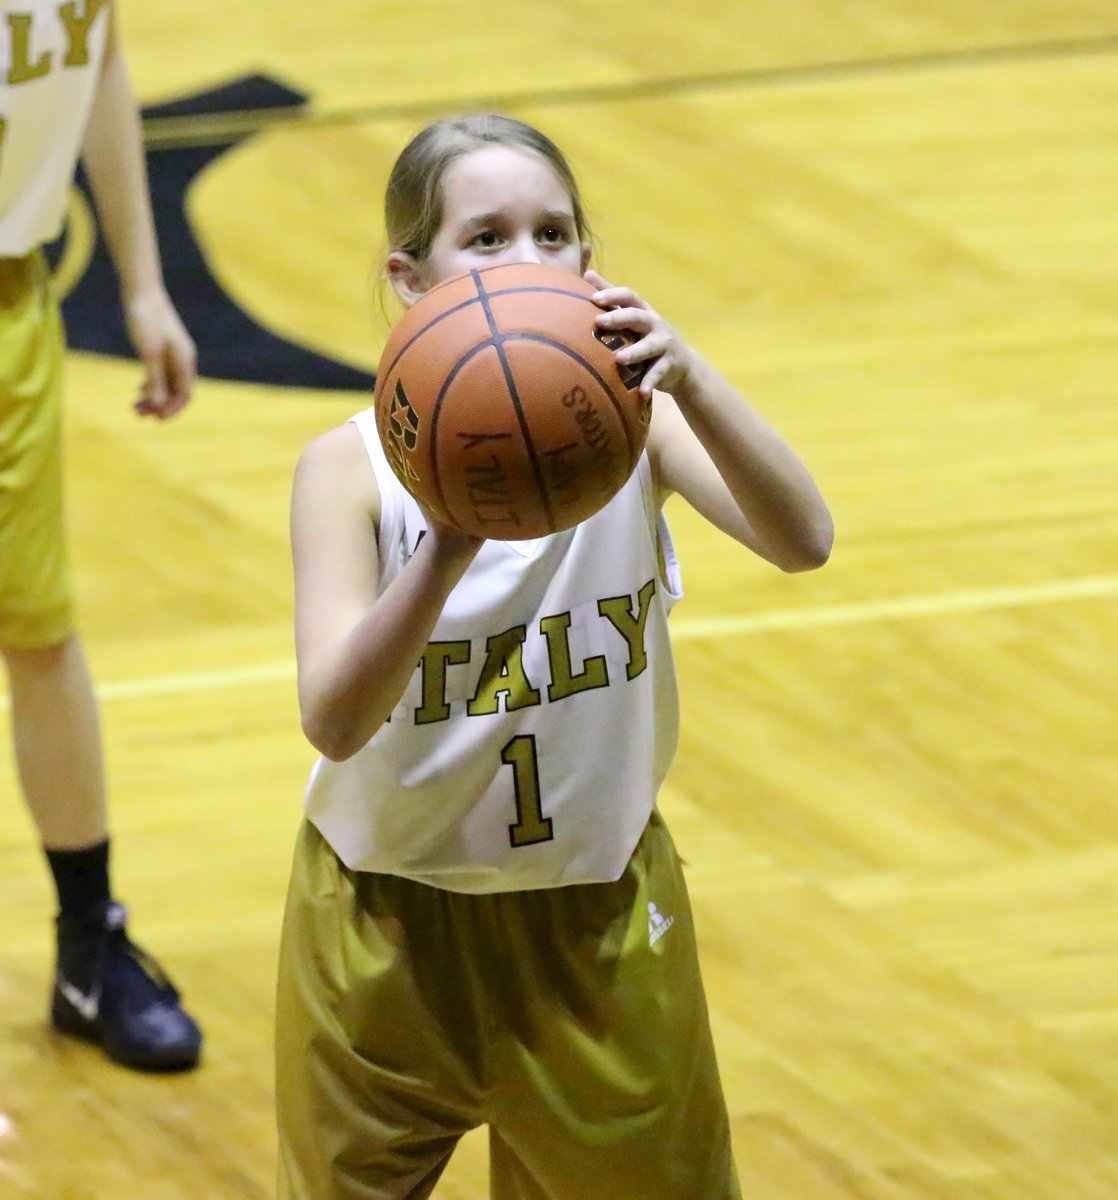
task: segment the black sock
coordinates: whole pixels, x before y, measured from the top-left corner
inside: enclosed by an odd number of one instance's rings
[[[81,850],[45,850],[46,856],[55,880],[61,914],[68,917],[80,919],[106,904],[111,898],[109,879],[109,839]]]

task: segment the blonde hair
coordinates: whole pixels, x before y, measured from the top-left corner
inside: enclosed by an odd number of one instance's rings
[[[420,261],[426,258],[443,219],[443,183],[449,167],[462,156],[489,145],[523,149],[541,157],[552,166],[570,197],[578,239],[584,243],[592,240],[577,181],[565,156],[545,134],[522,121],[496,113],[482,112],[436,121],[417,134],[400,154],[391,173],[386,190],[384,216],[389,251],[404,251]]]

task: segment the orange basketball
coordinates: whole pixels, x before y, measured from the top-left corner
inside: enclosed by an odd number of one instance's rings
[[[595,318],[602,310],[590,300],[596,289],[579,277],[551,266],[511,264],[471,270],[432,288],[405,315],[391,333],[380,361],[375,392],[376,423],[388,460],[405,488],[438,520],[475,535],[502,540],[534,539],[572,526],[594,514],[623,486],[638,462],[647,437],[651,405],[637,390],[645,364],[618,367],[612,355],[634,335],[595,329]]]

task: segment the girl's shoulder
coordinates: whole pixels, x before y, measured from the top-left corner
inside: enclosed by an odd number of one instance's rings
[[[315,437],[303,450],[296,465],[294,494],[297,502],[301,496],[313,502],[328,494],[356,504],[376,517],[379,513],[379,489],[364,439],[354,422],[348,421]]]

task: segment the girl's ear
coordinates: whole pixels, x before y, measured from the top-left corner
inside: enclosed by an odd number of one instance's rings
[[[429,289],[424,281],[420,263],[409,253],[402,251],[394,251],[389,254],[387,262],[387,275],[398,297],[406,307],[410,307]]]
[[[592,255],[592,247],[590,243],[584,242],[581,245],[581,274],[585,275],[586,272],[589,268]]]

